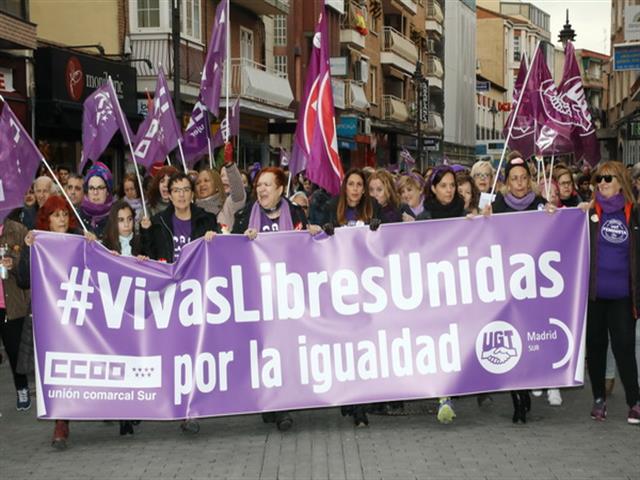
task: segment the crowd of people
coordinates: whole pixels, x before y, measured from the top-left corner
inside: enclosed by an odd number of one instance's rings
[[[269,232],[288,230],[306,230],[312,235],[333,235],[336,228],[368,225],[372,231],[387,223],[417,221],[546,209],[551,214],[560,208],[578,207],[587,212],[591,236],[590,286],[587,321],[587,366],[594,400],[590,417],[602,422],[607,416],[606,398],[611,394],[617,369],[626,397],[629,424],[640,424],[640,401],[638,371],[640,360],[640,333],[636,315],[640,293],[640,211],[640,163],[629,170],[617,161],[602,162],[593,170],[560,164],[538,169],[515,151],[506,160],[504,172],[496,172],[489,161],[478,161],[470,168],[458,165],[439,165],[422,172],[415,170],[402,173],[373,168],[351,169],[345,173],[338,196],[333,197],[300,174],[292,178],[280,167],[266,167],[248,174],[229,159],[220,169],[206,168],[199,171],[182,172],[170,165],[155,165],[144,179],[144,198],[135,172],[125,174],[117,187],[107,165],[95,161],[82,176],[63,166],[56,170],[57,181],[43,173],[36,178],[24,199],[24,207],[14,210],[0,226],[0,245],[6,245],[0,296],[0,334],[11,368],[17,396],[16,409],[24,411],[32,406],[28,377],[34,366],[30,301],[29,249],[37,240],[37,230],[86,235],[87,241],[98,241],[115,254],[176,263],[185,245],[201,237],[209,241],[217,234],[243,234],[252,239]],[[344,406],[342,414],[351,416],[356,427],[369,425],[369,413],[403,408],[402,402],[386,404]],[[530,391],[511,391],[514,409],[513,422],[524,422],[531,407]],[[291,428],[294,420],[289,412],[264,412],[263,421],[275,423],[279,431]],[[450,424],[456,416],[453,398],[438,399],[437,420]],[[69,432],[69,421],[56,420],[52,443],[55,448],[66,448]],[[558,389],[547,390],[549,404],[562,405],[562,397]],[[198,422],[186,419],[180,426],[186,432],[198,432]],[[490,193],[496,185],[494,202],[480,207],[481,195]],[[120,434],[133,433],[136,422],[121,421]],[[492,402],[489,393],[477,396],[478,403]]]

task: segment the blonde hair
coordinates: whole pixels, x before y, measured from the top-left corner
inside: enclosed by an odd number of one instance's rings
[[[597,188],[597,182],[596,177],[599,175],[611,175],[615,176],[620,184],[625,201],[629,203],[635,204],[635,199],[632,188],[630,175],[626,167],[620,161],[607,161],[598,165],[596,172],[592,176],[591,182],[596,190]]]
[[[207,168],[202,170],[198,174],[198,176],[203,173],[203,172],[209,176],[214,190],[213,195],[217,194],[221,192],[224,193],[224,187],[222,182],[221,177],[218,171]],[[196,191],[196,199],[200,199],[197,193],[197,188]],[[197,179],[193,183],[197,183]]]
[[[392,175],[387,171],[383,169],[378,169],[369,175],[367,182],[367,188],[369,188],[370,184],[373,180],[379,180],[382,184],[387,196],[387,203],[395,208],[399,207],[399,198],[395,188]]]
[[[495,175],[495,170],[490,162],[485,160],[481,160],[474,163],[471,169],[471,177],[473,177],[477,174],[484,170],[488,169],[492,177],[496,176]]]

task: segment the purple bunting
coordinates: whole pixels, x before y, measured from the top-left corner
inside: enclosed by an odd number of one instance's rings
[[[41,161],[42,155],[10,108],[5,102],[0,119],[0,223],[14,208],[23,206],[24,196],[32,182]]]
[[[136,162],[144,166],[148,169],[156,162],[162,162],[171,151],[176,148],[181,137],[181,131],[177,121],[169,89],[164,75],[163,68],[159,67],[157,82],[152,107],[138,130],[138,136],[134,152]]]

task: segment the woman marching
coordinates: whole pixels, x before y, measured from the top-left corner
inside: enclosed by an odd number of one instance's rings
[[[513,151],[508,158],[505,170],[505,191],[497,194],[494,203],[486,206],[483,213],[487,215],[491,213],[500,213],[539,210],[555,211],[556,207],[547,203],[545,199],[534,192],[530,171],[526,162],[518,151]],[[512,419],[513,423],[526,423],[526,413],[531,409],[531,399],[528,390],[511,391],[514,413]]]
[[[112,207],[105,228],[102,244],[109,250],[116,254],[124,256],[135,256],[142,260],[147,258],[141,255],[141,238],[135,231],[135,219],[136,213],[133,207],[126,200],[122,200],[115,203]],[[138,425],[140,421],[120,420],[120,435],[134,434],[133,426]]]
[[[77,226],[77,222],[73,212],[66,200],[62,197],[55,195],[48,198],[44,205],[39,209],[36,220],[36,229],[46,231],[61,233],[79,233]],[[25,289],[30,288],[30,248],[26,248],[21,251],[18,269],[18,282],[21,288]],[[69,435],[69,420],[56,420],[52,441],[52,446],[56,449],[61,450],[66,448]],[[31,247],[37,239],[37,234],[31,231],[25,236],[25,243],[27,247]],[[91,233],[86,233],[85,238],[90,241],[95,240],[95,235]]]
[[[590,416],[595,420],[604,421],[607,414],[605,383],[606,358],[609,334],[611,339],[612,348],[629,408],[627,419],[629,424],[640,424],[640,398],[635,350],[635,327],[640,289],[638,285],[638,249],[640,245],[638,208],[635,203],[628,172],[621,162],[609,161],[599,165],[592,181],[595,188],[594,203],[589,215],[591,246],[590,290],[587,317],[586,349],[588,369],[594,401]]]
[[[369,192],[365,187],[366,183],[365,176],[361,169],[351,169],[344,175],[339,195],[331,200],[328,207],[330,221],[322,227],[328,235],[332,235],[335,228],[369,225],[371,230],[377,230],[381,223],[380,216],[380,207],[377,202],[370,197]],[[366,427],[369,423],[367,412],[372,408],[370,404],[359,404],[361,405],[342,406],[342,416],[352,415],[355,427]]]
[[[263,233],[296,230],[303,230],[307,228],[307,220],[302,208],[292,203],[284,196],[287,180],[286,175],[282,169],[277,167],[268,167],[259,171],[254,180],[256,199],[237,212],[232,233],[244,233],[249,239],[254,240],[258,237],[258,233]],[[262,417],[265,423],[275,423],[278,430],[283,431],[289,430],[293,425],[293,419],[288,411],[280,411],[278,412],[263,412]]]
[[[81,204],[80,211],[80,215],[87,228],[99,238],[101,238],[104,230],[109,212],[113,203],[113,177],[108,167],[103,162],[94,162],[86,173],[84,182],[85,196]]]

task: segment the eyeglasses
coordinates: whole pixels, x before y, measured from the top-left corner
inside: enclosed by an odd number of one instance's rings
[[[487,173],[478,173],[474,175],[474,178],[487,179],[491,177],[491,175]]]
[[[177,194],[184,193],[184,194],[191,193],[192,190],[191,187],[176,187],[171,189],[171,193],[173,194]]]
[[[614,177],[616,176],[612,175],[596,175],[596,183],[599,184],[603,179],[605,182],[606,183],[611,183]]]
[[[90,186],[89,185],[88,190],[94,192],[103,191],[107,189],[108,188],[104,185],[100,185],[102,186]]]
[[[563,182],[559,182],[559,186],[565,187],[572,186],[572,182],[570,181],[565,181]]]

